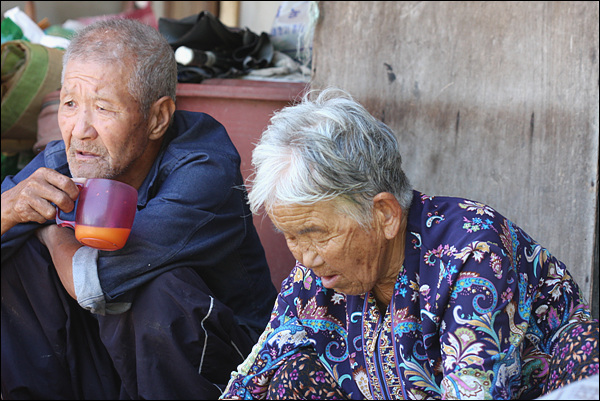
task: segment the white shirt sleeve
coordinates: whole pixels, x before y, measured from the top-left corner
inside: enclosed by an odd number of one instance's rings
[[[89,310],[93,313],[102,315],[109,314],[117,314],[125,312],[131,307],[131,303],[122,302],[120,303],[106,303],[97,272],[98,249],[83,246],[74,253],[72,261],[74,288],[78,303],[83,308]]]

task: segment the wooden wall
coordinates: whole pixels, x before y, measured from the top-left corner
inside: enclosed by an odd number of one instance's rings
[[[487,203],[520,226],[566,264],[582,287],[589,301],[595,303],[594,315],[598,317],[598,238],[599,75],[598,2],[446,2],[320,1],[319,6],[320,17],[313,41],[313,89],[333,85],[348,90],[375,115],[394,128],[401,142],[405,169],[415,188],[430,194],[462,196]]]

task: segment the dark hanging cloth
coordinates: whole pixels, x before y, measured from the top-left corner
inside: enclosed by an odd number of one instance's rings
[[[196,15],[189,16],[179,20],[168,18],[160,18],[158,22],[159,31],[164,36],[175,52],[181,46],[187,47],[197,52],[209,52],[211,57],[201,57],[202,63],[196,61],[186,65],[178,64],[178,82],[200,82],[207,78],[229,78],[244,75],[254,69],[264,68],[270,65],[273,57],[273,47],[269,35],[263,32],[259,35],[247,28],[243,29],[227,27],[217,18],[208,11],[203,11]],[[210,60],[209,64],[205,60]]]

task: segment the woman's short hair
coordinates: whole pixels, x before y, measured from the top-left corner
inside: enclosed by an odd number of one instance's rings
[[[397,139],[390,128],[375,118],[346,92],[336,88],[327,88],[319,93],[314,91],[306,93],[299,104],[284,108],[274,115],[253,152],[252,161],[255,171],[248,181],[249,191],[249,203],[252,211],[257,214],[262,206],[268,214],[274,205],[291,204],[308,205],[323,201],[335,201],[341,212],[348,214],[363,226],[370,226],[372,219],[373,198],[380,192],[389,192],[395,196],[403,210],[407,211],[412,200],[412,189],[401,165],[402,161]]]
[[[128,83],[128,91],[139,103],[141,113],[147,119],[150,108],[154,102],[164,96],[169,96],[175,101],[177,81],[177,66],[173,50],[166,40],[158,30],[141,22],[129,19],[118,18],[96,22],[81,29],[71,41],[63,57],[63,81],[66,64],[71,60],[78,59],[106,64],[120,63],[128,67],[132,71]]]

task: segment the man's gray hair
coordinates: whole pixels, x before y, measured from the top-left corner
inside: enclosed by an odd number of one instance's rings
[[[397,139],[390,128],[375,118],[346,92],[335,88],[328,88],[318,93],[313,102],[315,91],[306,93],[299,104],[284,108],[274,115],[253,152],[252,163],[255,169],[249,180],[249,202],[252,212],[257,214],[262,206],[268,214],[274,205],[287,205],[292,204],[309,205],[324,201],[334,201],[340,212],[347,214],[365,227],[371,226],[373,199],[378,193],[388,192],[394,195],[405,212],[409,209],[412,198],[412,188],[401,166],[402,161]]]
[[[96,62],[108,65],[116,63],[120,63],[125,66],[132,72],[128,82],[128,91],[138,102],[143,115],[147,119],[152,103],[164,96],[169,96],[175,101],[177,81],[177,66],[173,50],[166,40],[158,30],[150,26],[134,20],[119,18],[99,21],[81,29],[71,41],[63,57],[63,72],[61,84],[64,80],[65,65],[71,60],[80,60]]]

